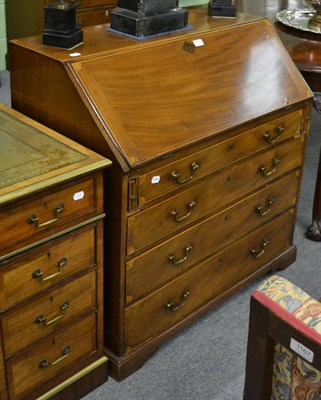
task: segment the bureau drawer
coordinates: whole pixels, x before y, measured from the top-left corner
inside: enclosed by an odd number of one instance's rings
[[[65,225],[81,221],[91,216],[98,215],[96,207],[100,202],[97,202],[95,198],[95,182],[93,178],[85,181],[45,195],[41,195],[36,199],[22,204],[18,204],[7,210],[0,212],[1,225],[0,230],[1,235],[0,256],[9,251],[6,247],[13,246],[17,247],[20,242],[33,242],[39,239],[60,231]],[[99,209],[99,213],[103,212]]]
[[[274,149],[240,165],[236,166],[225,172],[217,175],[203,183],[155,206],[133,215],[128,218],[127,227],[128,231],[127,242],[127,253],[131,254],[161,238],[180,229],[184,226],[219,207],[223,206],[260,186],[294,168],[299,167],[302,161],[302,141],[298,139],[286,143]]]
[[[59,282],[63,279],[77,272],[95,265],[96,261],[96,253],[95,242],[97,234],[97,228],[102,229],[101,221],[96,224],[88,226],[65,235],[25,253],[21,256],[17,256],[5,261],[0,264],[0,306],[1,311],[10,307],[17,303],[46,289]]]
[[[278,143],[290,136],[300,134],[301,128],[302,110],[298,110],[241,134],[173,163],[161,168],[140,176],[139,179],[139,204],[141,205],[150,200],[158,196],[175,189],[206,175],[215,170],[257,151],[273,146],[272,142]],[[186,183],[178,183],[182,181],[186,181]]]
[[[240,241],[231,246],[165,286],[127,308],[125,312],[126,334],[126,345],[128,350],[165,331],[200,307],[231,288],[253,273],[280,253],[288,249],[292,241],[294,217],[294,211],[289,211]]]
[[[34,389],[48,382],[61,372],[68,371],[68,367],[74,367],[77,362],[97,351],[96,336],[96,315],[93,314],[88,317],[71,326],[62,332],[49,338],[45,341],[18,356],[11,359],[6,363],[7,377],[9,382],[10,398],[15,399],[19,399]]]
[[[239,236],[279,214],[288,208],[296,204],[299,173],[295,172],[256,193],[248,198],[217,214],[201,223],[135,258],[126,263],[126,302],[130,301],[165,282],[211,254],[223,245],[234,240]],[[175,260],[170,259],[173,255]]]
[[[64,325],[87,312],[93,311],[96,306],[96,271],[92,271],[77,279],[73,280],[67,284],[45,295],[29,304],[14,311],[2,317],[1,321],[4,338],[4,344],[5,358],[13,354],[42,338],[59,330]]]

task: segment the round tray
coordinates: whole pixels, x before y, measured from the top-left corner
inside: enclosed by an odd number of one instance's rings
[[[298,9],[296,10],[283,10],[277,13],[276,16],[277,21],[282,23],[293,28],[303,31],[313,32],[314,33],[321,34],[321,32],[308,27],[308,22],[311,17],[316,13],[307,9]]]

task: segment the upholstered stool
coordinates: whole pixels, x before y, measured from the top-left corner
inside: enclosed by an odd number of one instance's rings
[[[244,400],[321,400],[321,303],[311,297],[301,289],[284,278],[274,275],[263,282],[251,297],[249,330]]]

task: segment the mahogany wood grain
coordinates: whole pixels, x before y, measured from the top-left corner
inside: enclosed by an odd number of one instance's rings
[[[148,248],[153,243],[165,238],[170,235],[177,233],[187,226],[199,219],[207,216],[211,214],[216,210],[222,208],[227,205],[238,202],[246,194],[266,183],[267,179],[256,180],[257,165],[245,163],[235,171],[230,171],[219,175],[185,192],[159,204],[159,205],[133,215],[128,218],[127,254],[130,255],[144,248]],[[280,200],[280,208],[286,204],[282,202],[290,203],[295,202],[296,190],[295,188],[289,191],[289,198],[286,193],[281,191],[279,196],[275,195]],[[269,195],[262,192],[257,202],[264,205]],[[276,210],[279,205],[275,202]],[[290,183],[298,183],[293,181]]]
[[[195,153],[191,156],[181,159],[177,162],[169,163],[164,167],[146,174],[142,174],[139,178],[139,192],[140,196],[139,203],[141,205],[155,197],[159,196],[169,191],[179,188],[182,180],[192,177],[186,184],[193,182],[198,179],[235,161],[241,159],[272,145],[271,140],[274,144],[278,144],[282,141],[290,136],[299,134],[300,121],[302,117],[302,110],[298,110],[291,114],[287,114],[281,117],[263,125],[247,131]],[[172,173],[179,173],[179,179],[173,178]],[[197,164],[198,168],[193,171],[193,165]]]
[[[140,262],[146,255],[127,261],[126,266],[127,270],[126,291],[126,301],[130,302],[167,282],[188,269],[193,265],[196,257],[198,252],[197,247],[202,244],[197,242],[197,238],[191,234],[192,238],[191,243],[192,247],[186,256],[186,247],[178,248],[175,252],[176,260],[182,260],[185,256],[187,260],[175,265],[167,259],[171,252],[165,252],[165,257],[162,257],[163,263],[153,262],[154,267],[151,270],[149,262]],[[253,215],[248,215],[251,219],[254,215],[262,224],[270,220],[284,210],[294,206],[296,202],[298,178],[298,174],[294,173],[262,190],[251,198],[251,205],[249,205],[249,211],[253,205]],[[255,207],[262,205],[267,213],[263,215],[258,214]],[[270,206],[270,212],[266,206],[270,198],[276,199],[274,203]],[[156,221],[162,221],[161,217]],[[201,259],[202,254],[198,255]]]
[[[7,362],[7,367],[9,383],[9,392],[13,398],[19,399],[30,392],[36,387],[43,385],[61,372],[63,369],[67,371],[70,365],[91,354],[97,350],[95,329],[96,321],[96,314],[91,314],[90,316],[80,321],[76,325],[76,336],[74,325],[68,328],[40,344],[35,348],[29,350],[22,355],[12,359]],[[64,354],[66,357],[54,365],[40,368],[39,365],[43,360],[50,362],[54,362],[60,359]],[[63,354],[63,349],[70,346],[70,352]],[[32,380],[28,378],[32,376]]]
[[[29,298],[39,291],[43,291],[58,283],[62,280],[91,267],[96,263],[95,245],[98,233],[96,226],[90,225],[77,232],[70,233],[62,238],[58,238],[37,248],[11,258],[1,263],[0,278],[0,304],[1,312]],[[62,273],[53,280],[42,281],[38,279],[33,279],[32,275],[36,270],[40,268],[45,278],[57,273],[59,260],[66,259],[66,265],[62,268]]]
[[[6,315],[2,319],[2,326],[4,338],[4,346],[5,356],[8,357],[42,338],[55,332],[72,321],[78,318],[83,314],[93,310],[97,307],[96,298],[97,291],[95,286],[96,278],[96,273],[93,271],[72,281],[40,298],[36,298],[33,302]],[[28,336],[25,335],[25,329],[28,329]],[[44,322],[40,321],[45,318]],[[62,307],[66,305],[65,309]]]
[[[257,267],[259,261],[251,256],[251,248],[260,248],[261,241],[268,237],[271,247],[266,249],[266,254],[262,255],[265,263],[289,245],[292,231],[293,213],[291,210],[264,227],[259,234],[251,235],[243,239],[243,243],[237,243],[206,262],[199,265],[186,274],[172,281],[167,285],[147,296],[126,309],[126,341],[128,348],[134,348],[139,344],[162,332],[190,313],[217,296],[228,288],[233,286],[240,280],[251,274]],[[166,302],[173,302],[173,310],[166,307]],[[185,300],[183,295],[187,290],[189,294]],[[242,272],[237,266],[242,263]],[[277,226],[283,226],[281,231]],[[154,320],[153,324],[148,322]]]
[[[239,11],[249,13],[260,16],[267,16],[273,22],[282,41],[293,60],[312,90],[316,93],[316,102],[315,109],[320,112],[318,105],[321,91],[321,81],[320,77],[321,71],[321,35],[310,32],[304,32],[284,25],[276,21],[275,13],[284,9],[302,9],[304,6],[301,0],[278,0],[268,1],[258,0],[254,1],[248,0],[236,0],[235,2]],[[312,222],[307,231],[306,236],[310,239],[316,241],[321,241],[321,154],[320,152],[318,171],[316,181],[312,217]]]
[[[247,358],[246,362],[249,368],[246,377],[243,398],[243,400],[267,400],[271,398],[272,377],[275,341],[267,334],[269,323],[269,319],[270,315],[269,311],[254,299],[251,297],[249,330],[248,343]]]

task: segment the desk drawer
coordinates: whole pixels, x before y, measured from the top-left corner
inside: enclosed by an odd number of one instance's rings
[[[281,216],[225,250],[158,290],[127,308],[125,312],[126,334],[126,345],[129,350],[168,329],[188,315],[231,288],[282,252],[288,249],[292,241],[294,217],[294,210],[290,210]],[[268,242],[267,246],[262,244]]]
[[[94,310],[96,306],[96,271],[91,272],[45,295],[29,304],[10,313],[2,317],[2,330],[4,337],[4,344],[5,358],[42,338],[57,331],[77,317]]]
[[[167,192],[174,190],[202,177],[215,170],[260,150],[273,146],[271,142],[279,143],[286,138],[293,135],[297,136],[301,130],[302,110],[298,110],[241,134],[178,161],[161,168],[140,176],[139,181],[139,189],[140,195],[139,204],[141,205],[150,200]],[[176,181],[187,180],[186,184],[181,184]],[[178,178],[173,177],[173,173],[180,174]]]
[[[70,233],[38,247],[19,256],[14,257],[4,262],[0,263],[0,309],[2,311],[46,289],[59,282],[63,279],[77,272],[95,265],[96,261],[96,253],[95,242],[97,234],[97,226],[101,228],[101,222],[88,226]]]
[[[9,383],[10,392],[10,398],[15,399],[19,399],[36,388],[49,381],[63,371],[68,371],[68,367],[74,366],[80,360],[97,350],[96,337],[96,314],[93,314],[85,319],[78,322],[62,332],[49,338],[45,341],[7,362],[7,375]]]
[[[218,175],[195,187],[163,202],[158,205],[137,213],[128,218],[128,234],[127,253],[130,254],[175,231],[217,208],[221,207],[276,178],[288,171],[300,166],[302,161],[302,141],[298,139],[286,143],[238,166],[234,166],[230,170]],[[265,172],[260,170],[265,167]]]
[[[0,256],[5,252],[9,252],[8,246],[13,245],[17,246],[17,243],[25,241],[34,241],[60,231],[64,225],[78,222],[90,216],[98,215],[96,207],[95,190],[95,183],[94,179],[90,179],[81,183],[67,187],[49,194],[43,195],[40,194],[38,198],[22,204],[18,204],[9,210],[0,212],[1,228],[0,226],[1,233]]]
[[[132,301],[137,297],[165,282],[208,256],[219,248],[258,225],[263,223],[296,204],[297,196],[297,185],[300,173],[296,172],[280,180],[240,202],[169,240],[133,259],[127,262],[126,283],[126,302]],[[168,258],[174,255],[175,260],[171,261]],[[274,201],[270,202],[273,197]]]

